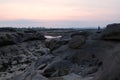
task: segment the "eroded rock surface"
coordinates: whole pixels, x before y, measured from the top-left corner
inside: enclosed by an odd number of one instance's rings
[[[72,31],[70,35],[65,35],[65,38],[64,37],[57,39],[52,39],[49,41],[45,40],[44,35],[36,32],[32,33],[26,32],[28,33],[20,33],[16,32],[8,33],[3,33],[3,31],[0,35],[0,80],[120,80],[120,52],[119,31],[119,24],[111,24],[113,25],[108,25],[101,33],[97,33],[100,35],[99,38],[95,39],[92,38],[92,35],[87,35],[83,32],[84,33],[73,32]]]
[[[83,36],[75,35],[77,36],[73,36],[71,40],[69,42],[69,47],[74,49],[79,48],[85,43],[85,37]]]

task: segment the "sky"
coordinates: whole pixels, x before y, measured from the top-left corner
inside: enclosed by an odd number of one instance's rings
[[[0,27],[37,27],[56,28],[82,28],[97,27],[99,26],[104,27],[108,24],[115,23],[119,23],[120,19],[120,0],[0,0]]]

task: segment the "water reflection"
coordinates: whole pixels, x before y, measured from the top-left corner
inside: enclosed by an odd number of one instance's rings
[[[60,38],[63,36],[55,36],[45,35],[45,38],[49,39]]]

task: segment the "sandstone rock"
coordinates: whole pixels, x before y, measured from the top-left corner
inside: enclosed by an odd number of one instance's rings
[[[45,37],[40,33],[3,33],[1,34],[0,35],[0,46],[11,45],[21,42],[35,40],[45,40]]]
[[[36,73],[32,78],[31,80],[49,80],[49,79],[43,76],[38,73]]]
[[[94,80],[119,80],[120,78],[120,64],[119,66],[120,61],[120,57],[119,52],[120,52],[119,47],[120,47],[119,43],[115,43],[110,41],[100,40],[86,40],[86,34],[76,33],[78,32],[73,33],[73,32],[67,33],[70,35],[70,33],[73,35],[69,36],[64,37],[66,38],[70,37],[70,39],[66,41],[66,40],[61,38],[59,39],[54,39],[48,42],[45,46],[44,41],[40,40],[44,40],[44,36],[40,33],[33,32],[21,33],[15,33],[15,32],[11,34],[0,35],[2,38],[0,39],[1,41],[6,39],[14,42],[14,46],[13,44],[7,44],[0,47],[0,76],[0,80],[48,80],[47,77],[51,80],[93,80],[92,77],[90,76],[97,76]],[[105,30],[107,30],[106,33],[104,32],[108,36],[109,33],[113,33],[114,31],[115,30],[111,30],[111,26],[109,31],[107,27]],[[114,37],[113,35],[111,38],[111,34],[109,39],[113,39]],[[102,36],[103,40],[106,36]],[[119,29],[118,31],[116,30],[119,34]],[[99,34],[103,34],[103,33],[99,33]],[[48,48],[46,48],[47,45]],[[118,34],[117,37],[119,36]],[[52,52],[49,51],[51,50]],[[53,54],[48,54],[51,53]]]
[[[38,57],[44,55],[46,55],[51,52],[50,51],[48,48],[39,48],[41,49],[34,50],[33,55],[37,56]]]
[[[96,66],[92,67],[88,67],[84,69],[81,73],[82,76],[86,76],[90,74],[92,74],[98,71],[98,67]]]
[[[53,57],[55,56],[49,55],[45,55],[40,57],[35,61],[35,68],[37,68],[43,64],[47,64],[51,62]]]
[[[62,61],[56,61],[50,64],[50,66],[47,66],[49,67],[45,70],[44,75],[48,77],[54,77],[52,76],[56,77],[65,75],[69,73],[70,73],[72,67],[72,63],[68,61],[64,60],[60,60]]]
[[[108,57],[107,55],[105,59],[102,68],[103,66],[103,71],[102,69],[101,73],[98,73],[101,75],[95,76],[98,78],[94,80],[120,80],[120,52],[119,54],[120,50],[119,47],[120,49],[120,45],[119,45],[117,46],[113,49],[107,52],[109,53]]]
[[[26,41],[37,40],[45,40],[47,38],[43,37],[45,36],[40,33],[25,33],[23,34],[23,38],[24,40],[22,41]]]
[[[17,64],[17,61],[13,61],[12,64],[13,65]]]
[[[33,59],[34,56],[32,56],[34,52],[33,50],[33,52],[28,49],[34,48],[32,49],[37,50],[41,49],[46,55],[49,50],[46,50],[49,48],[45,48],[44,50],[44,47],[41,41],[37,40],[38,41],[34,40],[36,41],[32,41],[24,42],[19,44],[4,46],[0,48],[0,56],[1,54],[0,59],[1,64],[0,62],[1,66],[2,65],[0,69],[0,72],[5,72],[10,74],[12,78],[13,77],[16,76],[12,74],[16,74],[17,71],[22,72],[26,71],[25,70],[28,66],[30,64],[35,61]],[[9,77],[6,73],[4,76],[4,78],[1,78],[2,80],[8,77],[10,78],[10,75]]]
[[[47,47],[52,51],[58,48],[63,45],[67,44],[69,42],[65,40],[55,39],[53,39],[47,42],[46,43],[46,47]]]
[[[14,38],[15,37],[11,38],[12,35],[7,36],[9,35],[5,34],[7,35],[4,34],[1,34],[0,37],[0,46],[11,45],[16,43],[16,40],[15,42]],[[10,36],[10,37],[9,38],[9,36]]]
[[[101,35],[101,39],[108,40],[120,40],[120,24],[111,24],[107,25],[107,27],[105,29],[105,31],[104,29]]]
[[[8,80],[49,80],[49,79],[41,75],[39,72],[35,71],[34,73],[34,71],[31,73],[27,72],[17,75],[14,77]]]
[[[83,36],[74,36],[69,42],[68,46],[71,48],[76,49],[81,47],[85,42],[85,37]]]
[[[83,80],[80,78],[82,77],[76,74],[72,73],[64,76],[62,76],[63,80]]]
[[[51,51],[59,47],[59,44],[57,44],[57,41],[53,39],[48,42],[46,42],[46,47],[48,47]]]
[[[53,78],[49,78],[49,80],[65,80],[61,77],[51,77]]]
[[[54,77],[49,79],[52,80],[93,80],[93,77],[86,77],[84,78],[79,75],[72,73],[69,74],[61,77]]]

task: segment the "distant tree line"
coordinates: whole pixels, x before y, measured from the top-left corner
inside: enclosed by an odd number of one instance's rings
[[[44,31],[49,30],[89,30],[85,28],[52,28],[38,27],[25,27],[19,28],[21,27],[17,28],[19,27],[1,27],[0,30],[0,32],[15,32],[19,31],[28,32],[33,32],[42,31],[46,30]],[[92,28],[90,28],[90,30],[95,30]]]

